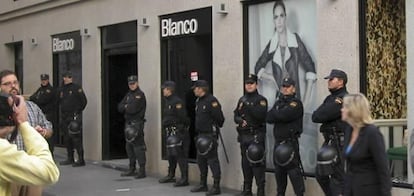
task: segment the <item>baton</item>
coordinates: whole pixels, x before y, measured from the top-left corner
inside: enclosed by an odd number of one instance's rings
[[[224,141],[220,132],[220,129],[216,126],[215,125],[216,130],[222,144],[224,153],[225,155],[226,161],[229,165],[229,160],[228,156],[224,142]]]

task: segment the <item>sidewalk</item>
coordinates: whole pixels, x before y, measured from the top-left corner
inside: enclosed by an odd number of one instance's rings
[[[154,176],[148,176],[143,179],[135,179],[132,177],[120,177],[120,171],[124,171],[128,169],[128,159],[117,159],[119,160],[99,161],[87,161],[86,167],[80,167],[76,168],[69,166],[59,166],[61,173],[61,175],[58,183],[49,187],[45,188],[43,196],[56,196],[54,195],[64,196],[68,195],[73,196],[90,196],[97,195],[95,196],[134,195],[134,196],[138,195],[175,196],[198,196],[205,195],[205,193],[191,193],[190,190],[197,183],[190,183],[190,186],[180,187],[173,187],[172,183],[162,184],[158,183],[158,178]],[[62,148],[55,148],[55,160],[58,162],[66,158],[66,150]],[[228,196],[237,194],[239,192],[222,188],[222,196]]]

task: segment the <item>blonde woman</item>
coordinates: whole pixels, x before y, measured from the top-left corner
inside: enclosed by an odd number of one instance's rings
[[[350,126],[345,132],[345,146],[344,150],[345,164],[345,174],[346,172],[344,195],[347,196],[366,196],[370,195],[383,196],[391,196],[391,183],[387,157],[385,149],[384,139],[378,128],[372,124],[372,120],[369,103],[366,97],[362,93],[345,95],[343,106],[341,110],[342,114],[342,120],[348,123]]]

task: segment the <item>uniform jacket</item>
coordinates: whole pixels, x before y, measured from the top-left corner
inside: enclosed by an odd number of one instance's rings
[[[373,125],[367,125],[361,129],[359,135],[350,152],[344,154],[346,161],[345,194],[349,196],[366,196],[370,195],[381,196],[391,196],[391,178],[388,165],[388,161],[385,149],[384,139],[378,128]],[[345,146],[348,146],[351,136],[352,128],[350,128],[345,130]]]
[[[60,97],[59,102],[61,110],[64,113],[80,113],[83,111],[87,104],[87,99],[82,88],[78,85],[73,83],[70,83],[65,85],[60,89],[59,96]]]
[[[173,126],[180,125],[184,125],[188,126],[190,122],[189,121],[188,116],[187,118],[186,108],[182,99],[177,96],[177,95],[173,94],[165,98],[165,102],[163,110],[163,118],[162,123],[163,127]]]
[[[48,85],[39,87],[35,93],[31,96],[30,95],[30,100],[37,104],[42,110],[45,114],[52,113],[53,113],[56,108],[57,98],[56,91],[49,83]]]
[[[276,82],[280,90],[281,89],[283,77],[287,77],[283,73],[284,68],[281,66],[285,65],[285,69],[291,78],[297,83],[296,88],[297,92],[301,92],[299,84],[299,65],[303,68],[306,74],[306,79],[316,79],[316,75],[315,66],[305,46],[298,35],[296,33],[292,33],[288,31],[287,38],[288,45],[285,51],[285,57],[282,61],[281,55],[281,51],[277,34],[271,39],[262,53],[257,62],[255,66],[255,74],[259,76],[259,79],[263,70],[266,66],[269,61],[273,62],[272,63],[273,75]],[[299,95],[300,93],[297,94],[298,98],[300,98]]]
[[[322,123],[322,126],[320,128],[320,132],[325,133],[334,130],[331,128],[335,127],[336,130],[342,132],[346,126],[346,123],[341,120],[341,110],[343,101],[343,97],[348,93],[345,87],[332,91],[330,95],[326,97],[322,104],[313,112],[312,117],[312,121],[315,123]]]
[[[284,140],[290,138],[293,136],[299,136],[300,133],[302,133],[303,120],[303,116],[304,112],[303,109],[303,105],[301,101],[293,95],[287,95],[289,96],[282,95],[275,103],[271,110],[268,112],[266,120],[269,123],[274,124],[274,136],[276,141]]]
[[[133,91],[129,91],[118,105],[118,110],[119,112],[124,114],[124,117],[127,122],[130,121],[143,121],[145,117],[146,105],[146,99],[145,94],[139,89],[141,88],[138,88]]]
[[[11,183],[16,184],[39,185],[46,185],[56,183],[59,177],[59,171],[52,157],[47,143],[44,138],[34,130],[34,128],[30,126],[28,122],[20,124],[18,128],[22,135],[26,146],[26,152],[17,150],[15,145],[10,144],[6,139],[0,139],[0,196],[9,196],[11,193]]]
[[[196,130],[197,132],[208,133],[213,133],[213,126],[215,126],[222,127],[224,123],[224,116],[222,110],[221,111],[221,106],[217,99],[213,95],[209,94],[207,94],[202,97],[199,97],[196,102],[196,115],[195,124]]]

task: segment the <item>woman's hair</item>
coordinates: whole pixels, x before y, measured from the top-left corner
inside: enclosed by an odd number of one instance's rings
[[[367,99],[363,94],[359,93],[355,94],[349,94],[344,97],[344,101],[343,106],[344,108],[348,109],[348,117],[346,120],[351,126],[355,127],[360,128],[367,124],[371,124],[372,123],[372,119],[371,114],[369,101]]]
[[[276,8],[276,7],[281,6],[282,7],[285,14],[286,16],[286,8],[284,2],[281,0],[276,0],[274,5],[273,8],[273,16]]]

